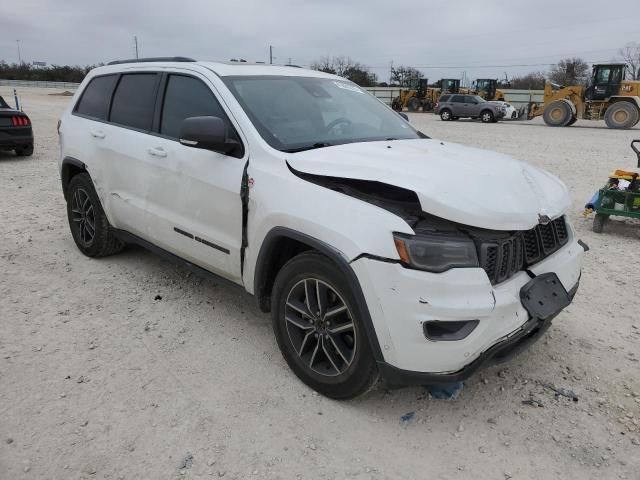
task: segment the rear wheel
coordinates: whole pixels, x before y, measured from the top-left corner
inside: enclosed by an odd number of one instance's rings
[[[347,399],[365,393],[374,386],[378,378],[378,370],[369,346],[360,312],[352,287],[337,266],[326,257],[315,252],[306,252],[295,257],[285,264],[278,274],[272,291],[272,319],[275,336],[283,356],[291,369],[305,384],[326,396],[337,399]]]
[[[632,127],[638,122],[640,114],[637,107],[630,102],[626,101],[621,101],[614,103],[608,107],[605,113],[605,122],[609,128],[620,129],[627,129]]]
[[[69,183],[66,193],[68,220],[73,238],[77,246],[82,253],[90,257],[101,257],[110,255],[121,251],[124,245],[116,236],[103,210],[91,179],[87,173],[82,173],[73,177]]]
[[[442,109],[444,110],[441,110],[440,115],[441,120],[446,121],[448,121],[452,119],[452,115],[450,110],[446,109]]]
[[[31,144],[26,146],[14,149],[17,156],[30,156],[34,153],[34,148],[33,144]]]
[[[608,224],[609,216],[609,215],[602,214],[598,213],[596,213],[594,217],[593,224],[593,231],[596,233],[602,233],[604,227],[607,222]]]
[[[407,106],[409,111],[412,112],[417,112],[421,106],[420,100],[416,97],[413,97],[409,99]]]
[[[544,122],[549,126],[558,127],[564,127],[569,123],[573,115],[571,107],[564,101],[554,101],[545,108],[543,115]]]
[[[484,123],[492,123],[496,120],[493,114],[494,113],[489,110],[485,110],[481,112],[480,117],[481,121]]]

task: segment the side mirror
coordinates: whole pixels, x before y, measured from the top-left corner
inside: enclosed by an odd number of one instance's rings
[[[183,145],[192,147],[226,152],[227,148],[227,130],[225,122],[220,117],[210,116],[201,116],[199,117],[191,117],[184,119],[181,125],[179,141]]]
[[[409,118],[407,114],[403,112],[398,112],[398,116],[399,115],[405,120],[408,122],[409,122]]]

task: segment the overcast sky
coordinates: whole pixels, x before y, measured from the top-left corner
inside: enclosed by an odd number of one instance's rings
[[[170,0],[1,0],[0,5],[0,59],[10,62],[18,60],[18,39],[23,61],[44,61],[50,64],[91,64],[134,56],[133,37],[137,34],[141,56],[183,55],[205,60],[224,60],[241,57],[250,61],[268,61],[268,46],[274,45],[275,64],[291,62],[305,66],[324,55],[346,55],[372,68],[381,81],[388,80],[390,62],[418,67],[433,81],[443,77],[460,78],[465,70],[468,77],[503,78],[506,71],[510,76],[533,70],[547,70],[549,64],[568,56],[580,56],[589,62],[608,61],[615,58],[619,47],[630,41],[640,42],[640,0],[610,0],[606,2],[547,0],[474,0],[469,2],[364,0]]]

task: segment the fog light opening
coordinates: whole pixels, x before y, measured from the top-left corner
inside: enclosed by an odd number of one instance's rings
[[[427,321],[423,323],[424,336],[431,341],[457,341],[466,338],[476,328],[479,323],[479,320],[458,321],[443,321],[436,320],[432,321]]]

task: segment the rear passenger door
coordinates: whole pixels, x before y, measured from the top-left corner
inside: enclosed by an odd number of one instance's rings
[[[241,144],[237,128],[230,120],[207,79],[196,73],[169,73],[163,74],[154,125],[154,135],[145,139],[146,162],[147,166],[145,200],[147,218],[145,236],[159,246],[189,261],[234,281],[241,282],[242,208],[240,192],[247,154],[238,153],[234,156],[183,145],[178,141],[182,122],[185,118],[199,116],[214,116],[222,118],[227,125],[228,136]]]
[[[462,116],[466,116],[463,102],[464,102],[464,95],[452,95],[450,100],[451,104],[452,112],[453,116],[459,117]]]
[[[103,159],[103,188],[107,191],[106,200],[114,226],[127,231],[148,240],[146,221],[146,212],[148,208],[149,156],[148,150],[150,141],[157,95],[161,77],[158,72],[134,72],[120,75],[110,104],[109,123],[101,127],[100,133],[105,152]]]

